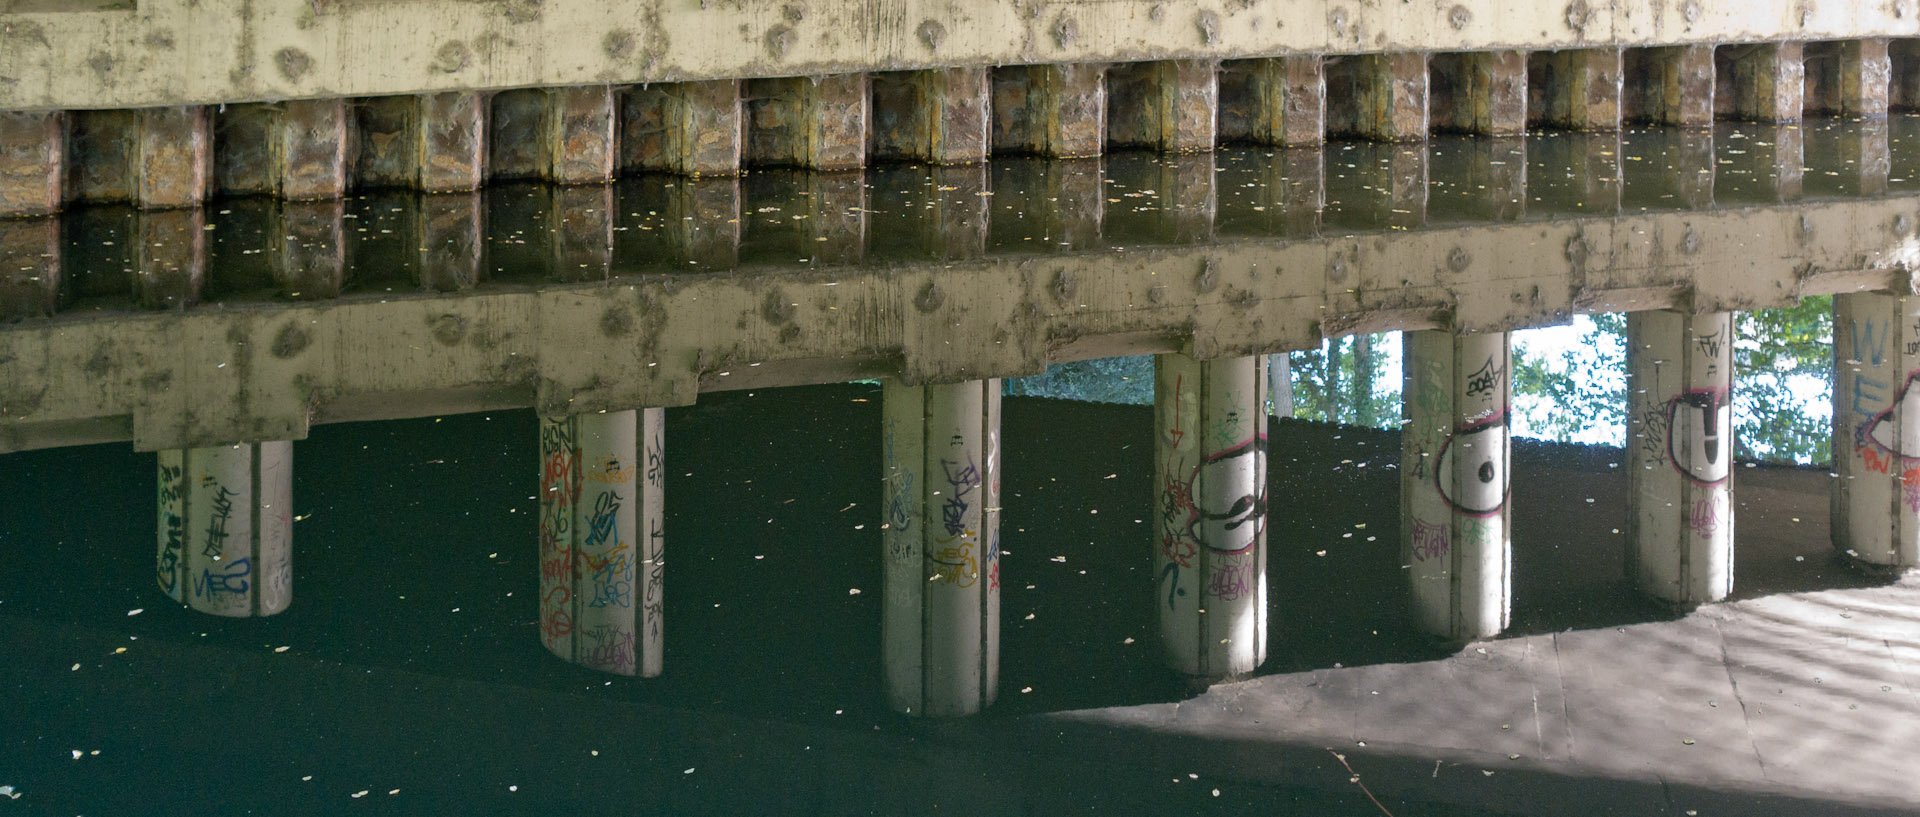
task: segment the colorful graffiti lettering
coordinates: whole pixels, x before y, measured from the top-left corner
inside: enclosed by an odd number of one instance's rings
[[[1710,539],[1719,528],[1721,522],[1718,506],[1713,496],[1703,496],[1696,501],[1689,515],[1689,529],[1701,539]]]
[[[211,568],[203,569],[200,576],[195,577],[193,587],[194,597],[199,598],[213,599],[222,594],[242,595],[250,591],[251,560],[247,558],[239,558],[226,563],[224,570],[216,572]]]
[[[1243,557],[1224,557],[1214,562],[1211,571],[1211,576],[1206,592],[1208,596],[1224,601],[1233,601],[1253,596],[1255,591],[1257,562],[1253,553]]]
[[[1419,519],[1414,519],[1411,533],[1412,553],[1416,561],[1424,561],[1441,559],[1450,555],[1450,533],[1447,524],[1435,524]]]

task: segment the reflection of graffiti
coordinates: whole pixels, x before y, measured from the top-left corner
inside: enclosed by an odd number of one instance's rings
[[[1250,554],[1244,557],[1227,557],[1217,560],[1212,567],[1210,580],[1206,594],[1222,601],[1233,601],[1253,595],[1256,581],[1256,559]]]
[[[1456,512],[1474,516],[1491,516],[1499,513],[1506,502],[1509,485],[1506,479],[1506,439],[1508,415],[1503,408],[1490,419],[1458,428],[1443,442],[1434,472],[1435,485],[1445,503]],[[1473,482],[1464,485],[1449,477],[1460,473],[1461,464],[1470,466]]]
[[[213,599],[224,593],[238,595],[247,593],[250,588],[251,559],[240,558],[226,563],[224,570],[217,572],[212,568],[203,569],[202,574],[194,579],[193,589],[195,597]]]
[[[1416,561],[1424,561],[1445,558],[1450,552],[1449,530],[1447,524],[1434,524],[1417,518],[1413,520],[1412,537],[1412,552]]]
[[[1221,557],[1250,554],[1262,535],[1266,518],[1265,435],[1259,434],[1205,457],[1191,468],[1183,469],[1179,455],[1162,470],[1166,475],[1160,496],[1161,530],[1160,552],[1165,561],[1157,579],[1167,586],[1166,597],[1170,610],[1186,592],[1180,583],[1185,571],[1195,568],[1197,555],[1204,549]],[[1207,578],[1218,581],[1218,574]]]
[[[206,542],[202,551],[203,556],[217,559],[224,551],[224,547],[229,534],[227,530],[233,511],[233,498],[238,497],[237,493],[222,486],[210,476],[203,475],[201,479],[203,488],[209,488],[214,491],[211,514],[206,531]]]
[[[166,539],[157,564],[157,579],[162,590],[177,600],[178,568],[183,551],[186,534],[184,517],[176,511],[176,504],[182,500],[180,483],[184,472],[183,466],[163,465],[159,473],[159,503],[162,510],[162,522]]]
[[[584,662],[588,667],[630,674],[634,665],[634,633],[603,625],[584,632],[590,641],[590,646]]]
[[[940,583],[961,587],[970,587],[977,583],[979,575],[978,565],[970,545],[964,543],[958,546],[943,548],[934,551],[930,558],[939,568],[937,578]]]
[[[540,608],[540,632],[550,648],[560,649],[560,640],[573,632],[571,605],[575,555],[572,545],[572,517],[577,497],[579,462],[577,419],[543,420],[541,426],[540,540],[539,545],[542,585]]]
[[[664,577],[664,538],[663,531],[657,522],[649,518],[649,548],[651,555],[648,573],[644,588],[644,614],[648,623],[649,633],[652,638],[658,638],[662,624]]]
[[[970,532],[965,527],[967,513],[970,509],[969,496],[980,484],[980,474],[969,458],[959,461],[942,459],[941,462],[949,488],[949,495],[942,508],[942,520],[945,532],[950,538]]]

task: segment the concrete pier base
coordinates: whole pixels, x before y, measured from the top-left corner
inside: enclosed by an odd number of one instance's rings
[[[1627,533],[1628,572],[1643,593],[1684,607],[1722,600],[1732,592],[1734,551],[1731,464],[1735,452],[1732,419],[1732,313],[1690,315],[1666,310],[1628,313],[1628,441],[1626,460],[1629,481]]]
[[[1323,56],[1314,54],[1272,58],[1228,61],[1221,64],[1218,85],[1220,104],[1217,125],[1221,141],[1244,141],[1273,146],[1305,146],[1322,144],[1326,127],[1326,85]]]
[[[622,98],[621,167],[625,172],[660,171],[696,177],[738,175],[742,165],[742,110],[740,80],[724,80],[658,84],[631,89]]]
[[[1101,155],[1106,140],[1108,99],[1103,65],[1068,64],[1064,65],[1015,66],[995,69],[992,75],[992,152],[1028,154],[1056,158],[1077,158]]]
[[[1153,568],[1157,583],[1153,599],[1163,653],[1170,667],[1195,680],[1211,681],[1249,677],[1265,659],[1269,632],[1266,572],[1266,424],[1267,358],[1261,355],[1212,361],[1197,361],[1180,353],[1155,356],[1155,484],[1158,491]]]
[[[1530,55],[1528,89],[1531,121],[1544,127],[1583,131],[1618,131],[1621,122],[1624,72],[1622,52],[1618,47],[1541,52]]]
[[[843,74],[839,75],[750,80],[748,86],[746,149],[748,163],[757,166],[788,166],[820,170],[847,170],[865,167],[870,115],[870,94],[867,74]]]
[[[1804,111],[1805,75],[1802,44],[1796,41],[1758,44],[1720,46],[1716,50],[1716,74],[1724,84],[1724,112],[1732,118],[1769,123],[1788,123],[1801,121]]]
[[[158,452],[158,554],[156,576],[159,588],[170,597],[197,611],[231,617],[265,616],[285,611],[291,599],[292,443],[284,441]]]
[[[1107,80],[1108,107],[1107,142],[1110,148],[1138,147],[1170,153],[1207,152],[1215,147],[1219,93],[1217,62],[1204,60],[1172,60],[1121,64],[1109,69]]]
[[[9,112],[0,113],[0,218],[51,214],[62,208],[66,169],[66,115],[61,112]]]
[[[1891,67],[1888,39],[1876,38],[1806,44],[1804,50],[1805,92],[1805,113],[1816,115],[1881,118],[1888,114]]]
[[[1868,565],[1896,567],[1920,566],[1920,388],[1920,352],[1916,352],[1915,326],[1920,324],[1920,297],[1880,293],[1854,293],[1834,296],[1833,464],[1837,477],[1833,484],[1831,527],[1834,547],[1849,558]]]
[[[907,161],[943,165],[985,163],[990,149],[990,121],[991,73],[985,68],[952,68],[932,70],[873,74],[871,81],[873,126],[869,135],[869,158],[876,161]]]
[[[883,394],[885,506],[882,623],[884,685],[889,706],[911,715],[950,716],[973,714],[990,705],[996,697],[999,665],[999,432],[1001,384],[997,379],[946,385],[910,386],[888,379]]]
[[[1415,624],[1421,631],[1453,643],[1491,637],[1503,631],[1509,622],[1511,598],[1511,549],[1509,524],[1510,452],[1508,433],[1510,334],[1455,335],[1441,330],[1403,333],[1405,422],[1401,465],[1402,563],[1408,566]]]
[[[1427,137],[1429,124],[1429,65],[1425,53],[1402,53],[1349,55],[1328,66],[1326,76],[1328,98],[1327,129],[1329,134],[1381,141],[1421,141]]]
[[[1631,89],[1624,100],[1623,118],[1630,122],[1642,122],[1662,127],[1709,128],[1715,119],[1715,76],[1714,47],[1710,45],[1687,45],[1626,50],[1623,60],[1623,72]]]
[[[664,569],[663,508],[663,410],[645,409],[541,419],[540,426],[541,465],[540,524],[540,632],[542,643],[559,658],[590,668],[623,675],[658,676],[662,669],[662,598]]]
[[[1434,130],[1496,136],[1523,135],[1527,126],[1528,83],[1526,54],[1518,51],[1487,51],[1436,55],[1430,59],[1431,125]]]
[[[433,94],[381,97],[358,102],[353,119],[356,147],[352,155],[352,184],[359,188],[404,187],[429,192],[460,192],[476,190],[484,181],[488,157],[489,95],[476,92],[450,92]]]

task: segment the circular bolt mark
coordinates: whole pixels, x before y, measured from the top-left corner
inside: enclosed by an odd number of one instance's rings
[[[636,45],[636,38],[631,32],[619,30],[609,32],[603,40],[603,50],[610,59],[623,60],[632,54]]]
[[[1701,239],[1697,232],[1693,228],[1689,227],[1680,244],[1679,248],[1683,254],[1690,255],[1697,253],[1701,244]]]
[[[1472,20],[1471,11],[1463,5],[1454,5],[1448,13],[1448,22],[1454,30],[1463,30]]]
[[[634,323],[634,318],[630,311],[623,307],[610,307],[604,312],[600,322],[600,327],[602,334],[613,339],[624,336],[632,330]]]
[[[929,19],[922,22],[917,28],[917,34],[919,38],[929,51],[937,51],[943,42],[947,32],[944,25],[934,20]]]
[[[430,64],[433,69],[445,73],[455,73],[465,68],[472,57],[467,46],[462,41],[454,40],[443,44],[436,52],[435,60]]]
[[[1454,247],[1447,257],[1447,266],[1453,273],[1461,273],[1471,266],[1472,258],[1469,252],[1460,247]]]
[[[922,313],[930,313],[939,308],[944,301],[944,294],[933,282],[927,282],[915,297],[914,304],[916,309]]]
[[[782,292],[776,289],[768,294],[763,303],[761,313],[763,318],[769,323],[778,325],[791,322],[796,310],[796,306],[786,298]]]
[[[1578,32],[1584,32],[1591,19],[1593,12],[1585,0],[1574,0],[1566,7],[1565,19],[1568,27]]]
[[[1218,15],[1210,10],[1202,10],[1195,16],[1195,24],[1205,44],[1213,44],[1217,38],[1220,21]]]
[[[791,27],[783,24],[775,26],[767,31],[764,40],[769,55],[777,59],[782,58],[790,51],[796,37]]]
[[[1067,48],[1077,41],[1079,35],[1077,23],[1071,16],[1063,15],[1056,20],[1051,33],[1057,47],[1063,49]]]
[[[1055,300],[1064,306],[1072,303],[1078,285],[1073,275],[1064,268],[1056,272],[1050,287]]]
[[[1689,24],[1697,22],[1701,14],[1701,8],[1698,0],[1685,0],[1680,7],[1681,15],[1684,21]]]
[[[432,335],[437,342],[447,346],[456,346],[463,340],[467,330],[467,318],[451,314],[444,314],[430,320],[429,324]]]
[[[276,335],[269,349],[275,358],[286,359],[294,356],[305,350],[310,345],[310,338],[307,332],[296,324],[290,323],[282,328]]]
[[[312,69],[312,58],[300,49],[289,47],[280,49],[275,55],[275,61],[279,71],[289,81],[298,82]]]

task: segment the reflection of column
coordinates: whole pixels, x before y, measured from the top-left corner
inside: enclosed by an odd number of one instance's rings
[[[1401,469],[1403,563],[1410,565],[1412,606],[1420,630],[1454,642],[1490,637],[1502,631],[1509,622],[1511,555],[1509,525],[1510,448],[1508,438],[1510,339],[1506,332],[1458,336],[1442,331],[1404,332],[1404,436]]]
[[[133,292],[135,302],[149,309],[183,308],[199,303],[202,294],[206,268],[206,245],[203,210],[192,208],[141,212],[135,218],[135,236],[138,242],[132,253],[135,264]]]
[[[1178,353],[1155,356],[1156,488],[1158,492],[1153,567],[1157,582],[1153,600],[1165,655],[1173,668],[1191,677],[1209,680],[1248,677],[1265,659],[1268,634],[1266,571],[1266,356],[1257,356],[1200,362]]]
[[[668,191],[661,228],[666,232],[670,250],[676,256],[669,261],[674,269],[730,269],[738,264],[742,220],[740,181],[736,178],[701,178],[678,181]]]
[[[1349,187],[1332,191],[1329,198],[1342,203],[1334,212],[1342,227],[1366,230],[1415,227],[1425,222],[1428,191],[1428,151],[1425,144],[1386,144],[1374,143],[1353,145],[1341,153],[1342,162],[1352,165],[1351,172],[1338,179]]]
[[[1920,565],[1920,406],[1916,406],[1915,384],[1920,378],[1920,353],[1915,352],[1915,339],[1920,338],[1920,298],[1880,293],[1834,295],[1835,374],[1832,393],[1834,481],[1831,534],[1835,548],[1864,564],[1902,566]]]
[[[1107,108],[1104,66],[1089,64],[1014,66],[994,69],[992,79],[992,152],[1003,152],[1060,158],[1100,156],[1105,143]]]
[[[1461,179],[1459,184],[1429,186],[1428,212],[1435,219],[1455,219],[1473,221],[1511,221],[1523,217],[1527,207],[1528,140],[1524,137],[1493,137],[1462,142],[1447,151],[1430,155],[1431,177]]]
[[[479,192],[423,194],[419,197],[416,229],[418,237],[418,282],[423,288],[441,291],[459,291],[473,288],[482,276],[482,204]]]
[[[1134,152],[1114,154],[1106,158],[1109,186],[1106,195],[1119,201],[1106,210],[1107,235],[1124,243],[1194,243],[1212,238],[1217,207],[1214,159],[1209,155],[1180,155],[1164,157]]]
[[[301,300],[322,300],[337,297],[344,287],[346,271],[344,244],[344,204],[339,201],[325,202],[283,202],[280,207],[282,235],[277,237],[279,268],[277,274],[278,286],[285,297]]]
[[[1109,71],[1107,81],[1108,101],[1107,137],[1109,147],[1139,147],[1171,153],[1211,151],[1215,144],[1218,95],[1216,63],[1208,60],[1168,60],[1114,65]]]
[[[652,677],[661,673],[661,613],[664,561],[662,519],[664,473],[662,409],[644,409],[541,419],[540,425],[541,473],[540,528],[540,621],[542,644],[564,660],[607,672]]]
[[[1627,317],[1629,413],[1628,418],[1629,517],[1627,527],[1629,572],[1641,590],[1662,600],[1685,606],[1723,600],[1732,591],[1734,550],[1731,463],[1734,453],[1731,398],[1733,325],[1731,312],[1690,315],[1668,311],[1630,312]]]
[[[792,166],[820,170],[845,170],[865,167],[870,101],[867,74],[845,74],[817,77],[794,77],[749,80],[748,98],[747,159],[754,165]]]
[[[806,219],[799,222],[803,244],[800,249],[815,265],[857,263],[865,256],[867,206],[864,173],[807,173],[798,175],[804,189],[811,194],[804,198]]]
[[[871,171],[873,209],[894,215],[874,224],[876,232],[870,259],[957,260],[979,257],[985,251],[989,205],[987,190],[987,167],[983,164],[960,166],[894,166]]]
[[[232,617],[265,616],[284,611],[290,602],[292,444],[286,440],[219,447],[161,451],[158,456],[158,556],[156,578],[163,593],[197,611]]]
[[[882,633],[885,689],[890,706],[903,713],[938,716],[972,715],[992,703],[997,692],[999,631],[999,433],[1001,382],[996,379],[947,385],[909,386],[888,379],[883,396],[885,478]]]
[[[552,190],[552,207],[549,211],[554,278],[561,281],[584,281],[605,279],[611,267],[615,220],[613,186],[609,184],[555,186]]]
[[[1282,232],[1286,237],[1301,238],[1317,236],[1320,232],[1325,205],[1325,178],[1324,153],[1319,147],[1307,148],[1289,148],[1278,151],[1277,161],[1281,162],[1283,179],[1286,186]]]
[[[1528,95],[1526,54],[1518,51],[1490,51],[1435,55],[1430,59],[1432,126],[1435,130],[1507,136],[1525,133]]]
[[[1661,129],[1635,135],[1634,151],[1641,160],[1621,163],[1621,172],[1634,180],[1634,184],[1623,184],[1623,204],[1630,207],[1642,207],[1662,210],[1679,209],[1704,209],[1712,206],[1714,199],[1714,185],[1718,170],[1715,160],[1713,131],[1703,129],[1687,130]]]
[[[1106,208],[1103,192],[1104,161],[1098,157],[1080,159],[996,158],[989,166],[992,195],[988,219],[989,241],[996,251],[1060,252],[1064,250],[1096,248],[1101,245]]]
[[[0,324],[30,317],[51,317],[56,311],[61,286],[60,221],[52,218],[0,220]]]

